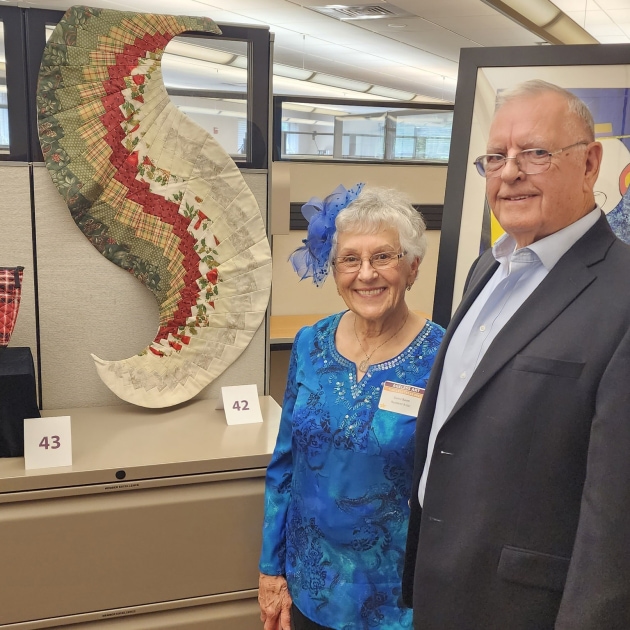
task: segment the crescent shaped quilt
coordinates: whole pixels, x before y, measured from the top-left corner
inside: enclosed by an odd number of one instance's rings
[[[236,164],[211,135],[187,117],[170,100],[162,79],[161,60],[166,44],[176,35],[186,31],[220,34],[218,26],[208,18],[133,13],[77,6],[70,8],[54,30],[44,50],[37,90],[39,136],[47,169],[80,231],[105,258],[132,274],[154,294],[159,306],[159,328],[153,341],[139,353],[127,359],[109,362],[92,355],[101,380],[121,399],[145,407],[166,407],[191,399],[239,357],[262,322],[269,298],[271,283],[271,254],[262,215]]]

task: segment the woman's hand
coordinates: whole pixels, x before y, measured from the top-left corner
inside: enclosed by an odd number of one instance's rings
[[[288,591],[286,579],[282,576],[271,576],[260,573],[259,578],[259,590],[258,599],[261,611],[261,620],[264,624],[264,630],[290,630],[290,612],[292,601]]]

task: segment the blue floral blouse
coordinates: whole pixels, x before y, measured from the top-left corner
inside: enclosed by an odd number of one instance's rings
[[[335,630],[412,628],[412,612],[401,603],[401,583],[413,467],[415,418],[377,408],[385,380],[425,387],[444,329],[429,320],[413,342],[400,355],[388,361],[370,366],[362,379],[357,383],[355,364],[340,355],[335,346],[335,334],[343,312],[300,330],[294,341],[276,446],[267,471],[262,551],[259,566],[262,574],[285,575],[294,604],[312,621]]]

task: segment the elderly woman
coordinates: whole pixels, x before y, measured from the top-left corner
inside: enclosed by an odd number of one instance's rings
[[[384,630],[413,627],[411,611],[402,606],[400,590],[414,452],[414,427],[419,404],[444,329],[409,310],[404,297],[415,281],[426,248],[425,225],[419,213],[396,190],[362,189],[361,183],[349,191],[340,186],[324,203],[309,202],[304,211],[310,222],[306,244],[291,256],[301,277],[312,276],[317,285],[324,281],[330,262],[336,286],[348,309],[298,331],[293,345],[277,443],[267,471],[262,553],[260,560],[259,599],[264,630],[359,629],[376,628]]]

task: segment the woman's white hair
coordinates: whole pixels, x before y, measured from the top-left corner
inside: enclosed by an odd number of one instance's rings
[[[506,104],[511,101],[519,98],[540,96],[539,95],[551,92],[556,93],[564,97],[567,102],[569,112],[577,115],[583,122],[589,136],[588,141],[594,141],[594,119],[587,105],[580,99],[572,93],[567,90],[556,85],[539,79],[534,79],[522,83],[512,88],[499,93],[496,100],[495,113]]]
[[[373,187],[364,189],[359,196],[337,215],[335,223],[336,230],[333,237],[330,259],[336,258],[337,252],[337,235],[341,233],[374,234],[388,228],[396,230],[402,250],[406,252],[406,258],[411,261],[416,257],[422,260],[425,254],[427,245],[425,236],[426,226],[421,214],[412,206],[408,197],[397,190]]]

